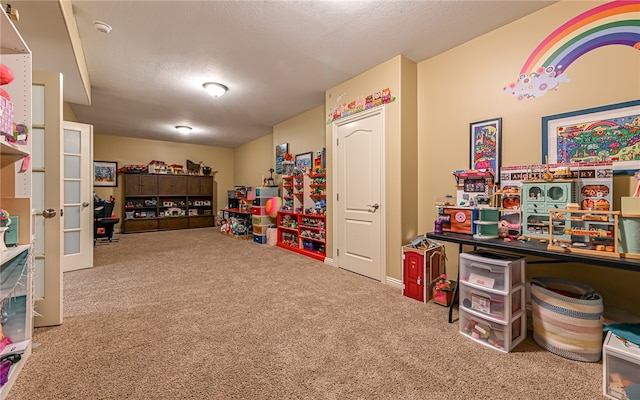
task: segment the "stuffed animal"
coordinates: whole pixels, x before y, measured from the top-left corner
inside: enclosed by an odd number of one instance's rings
[[[14,78],[14,74],[13,74],[12,70],[5,65],[4,64],[0,64],[0,85],[5,85],[10,83],[13,82]],[[0,96],[6,98],[7,100],[11,100],[9,95],[5,90],[0,88]]]

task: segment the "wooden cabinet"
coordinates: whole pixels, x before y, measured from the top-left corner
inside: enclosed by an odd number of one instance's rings
[[[0,398],[5,399],[30,354],[33,324],[33,260],[31,243],[35,240],[31,197],[32,193],[32,173],[30,163],[26,162],[31,153],[31,139],[23,143],[10,143],[6,141],[4,135],[0,135],[0,208],[7,211],[14,218],[12,222],[18,229],[17,238],[11,239],[9,247],[0,246],[0,326],[0,358],[11,351],[21,354],[21,359],[11,364],[6,376],[0,382]],[[32,64],[31,53],[5,12],[0,14],[0,63],[10,68],[14,75],[14,81],[2,86],[11,97],[11,102],[2,100],[0,112],[4,112],[0,119],[2,131],[11,134],[13,122],[26,124],[30,131],[32,127],[31,95],[32,91]],[[3,240],[8,228],[4,225],[0,240]]]
[[[213,196],[213,181],[210,177],[202,176],[188,176],[186,181],[187,185],[187,195],[200,195]]]
[[[123,233],[163,230],[210,227],[214,226],[216,210],[215,201],[215,184],[213,177],[205,176],[165,175],[143,174],[124,174],[124,207],[122,227]]]
[[[147,174],[127,174],[124,185],[125,191],[125,196],[130,195],[154,195],[158,193],[158,182],[157,175]]]
[[[158,183],[158,193],[161,195],[183,195],[187,194],[187,176],[179,175],[157,175]]]

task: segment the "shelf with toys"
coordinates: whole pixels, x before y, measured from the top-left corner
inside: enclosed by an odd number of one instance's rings
[[[0,398],[6,398],[31,352],[31,343],[33,327],[34,251],[32,245],[35,239],[36,218],[32,198],[32,143],[27,134],[32,126],[32,54],[10,18],[11,14],[3,9],[0,18],[0,117],[0,180],[1,184],[0,209],[0,357],[4,359],[0,373]]]
[[[606,211],[571,209],[549,210],[549,220],[557,222],[558,229],[551,229],[548,250],[553,250],[586,254],[591,254],[599,256],[619,258],[620,254],[618,250],[618,223],[619,211]],[[559,230],[563,231],[560,236],[554,233]]]
[[[292,175],[282,177],[282,191],[283,205],[277,216],[278,246],[323,261],[326,255],[326,172],[322,167],[316,167],[306,173],[294,169]]]

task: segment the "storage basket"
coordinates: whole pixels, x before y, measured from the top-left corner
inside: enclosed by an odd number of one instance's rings
[[[554,278],[531,278],[531,291],[533,322],[533,337],[536,343],[550,352],[569,359],[588,362],[595,362],[600,361],[603,335],[600,317],[603,312],[603,301],[601,296],[592,288],[582,283]]]

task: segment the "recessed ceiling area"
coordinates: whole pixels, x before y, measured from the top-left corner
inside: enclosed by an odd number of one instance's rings
[[[60,71],[64,76],[64,97],[80,122],[93,125],[95,133],[226,147],[233,148],[271,133],[273,126],[323,104],[325,91],[398,55],[420,62],[554,3],[550,1],[180,1],[71,1],[91,87],[88,101],[58,1],[22,1],[10,2],[21,14],[16,26],[33,52],[33,70]],[[204,82],[218,82],[228,87],[228,92],[220,97],[211,97],[203,88]],[[176,135],[176,125],[187,125],[194,129],[187,135]],[[111,27],[109,34],[96,30],[96,20]]]

